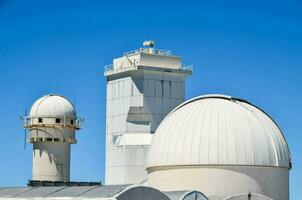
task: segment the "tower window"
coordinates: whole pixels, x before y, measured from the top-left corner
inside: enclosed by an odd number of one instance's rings
[[[72,126],[74,124],[74,120],[72,120],[70,122]]]
[[[56,123],[61,123],[61,119],[59,118],[57,118],[55,119]]]
[[[38,118],[38,123],[42,123],[43,122],[42,118]]]

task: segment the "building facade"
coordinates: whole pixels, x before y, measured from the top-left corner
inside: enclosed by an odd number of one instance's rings
[[[148,47],[125,53],[122,57],[114,59],[113,64],[106,68],[105,73],[107,81],[106,114],[106,159],[105,180],[106,184],[129,184],[138,183],[145,180],[148,174],[145,168],[145,163],[148,149],[155,131],[158,126],[163,119],[171,110],[184,101],[185,95],[185,78],[192,73],[192,67],[183,67],[181,57],[172,55],[170,51],[158,50],[153,48],[153,42],[149,41]]]

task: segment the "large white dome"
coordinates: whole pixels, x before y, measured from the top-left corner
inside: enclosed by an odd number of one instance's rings
[[[60,95],[50,94],[42,97],[37,100],[32,106],[30,112],[30,117],[69,117],[76,118],[76,112],[74,107],[73,104],[64,97]]]
[[[285,139],[281,131],[271,117],[258,108],[244,100],[222,95],[207,95],[192,99],[182,104],[169,113],[157,129],[149,150],[147,165],[148,170],[153,167],[172,166],[217,165],[230,165],[269,166],[286,168],[290,168],[290,153]]]

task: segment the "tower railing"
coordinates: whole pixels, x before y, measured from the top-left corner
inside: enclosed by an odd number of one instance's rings
[[[117,73],[126,71],[131,70],[139,69],[137,68],[142,66],[138,65],[129,65],[125,67],[117,68],[115,69],[113,64],[109,64],[104,66],[104,72],[106,76],[107,72]],[[178,70],[189,72],[193,72],[193,65],[182,65]],[[153,67],[156,68],[160,68],[158,67]]]
[[[68,122],[66,117],[60,118],[61,120],[62,118],[62,122],[58,123],[55,122],[55,120],[59,117],[48,116],[38,117],[34,117],[26,116],[21,118],[23,122],[23,124],[22,122],[23,128],[29,129],[33,127],[39,127],[37,126],[46,127],[52,127],[56,126],[67,127],[73,128],[78,130],[82,128],[82,125],[84,121],[84,118],[79,117],[73,118],[68,118]],[[45,123],[46,122],[41,122],[33,121],[36,119],[52,119],[53,122],[49,122]],[[73,120],[73,123],[69,123],[72,122],[69,120]]]
[[[108,64],[104,66],[104,70],[105,72],[113,70],[114,67],[113,64]]]
[[[182,65],[180,69],[185,71],[189,71],[193,72],[193,65]]]
[[[172,55],[172,51],[170,50],[157,49],[151,48],[142,48],[138,49],[130,51],[123,53],[123,56],[129,56],[139,53],[153,53],[159,55]]]

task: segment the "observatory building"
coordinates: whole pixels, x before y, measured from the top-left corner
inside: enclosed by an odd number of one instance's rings
[[[80,129],[80,118],[77,117],[75,109],[71,102],[62,96],[50,94],[42,97],[35,102],[31,107],[29,116],[25,116],[24,121],[24,128],[29,129],[29,142],[33,144],[33,175],[32,180],[51,181],[69,181],[70,177],[70,145],[76,143],[75,135],[75,131]]]
[[[173,55],[170,51],[154,49],[154,41],[147,41],[144,48],[125,53],[121,57],[114,59],[112,65],[106,66],[104,74],[107,81],[106,112],[106,154],[105,185],[93,182],[70,182],[70,145],[76,143],[75,132],[81,128],[82,119],[77,116],[74,106],[65,97],[58,95],[47,95],[37,100],[32,106],[29,116],[24,118],[24,127],[29,130],[29,142],[33,144],[33,176],[27,187],[11,188],[0,188],[0,199],[43,199],[56,200],[63,199],[128,200],[289,200],[289,172],[292,167],[290,151],[283,133],[271,116],[258,107],[245,100],[225,95],[203,95],[185,101],[185,79],[192,74],[192,67],[184,67],[181,57]]]
[[[163,121],[158,128],[149,151],[149,156],[147,167],[149,173],[148,180],[149,185],[163,191],[178,190],[196,190],[201,191],[207,196],[229,197],[234,195],[251,193],[263,195],[273,199],[288,199],[289,189],[289,170],[291,166],[290,153],[285,139],[280,129],[270,116],[260,109],[245,100],[223,95],[205,95],[187,101],[174,109]]]

